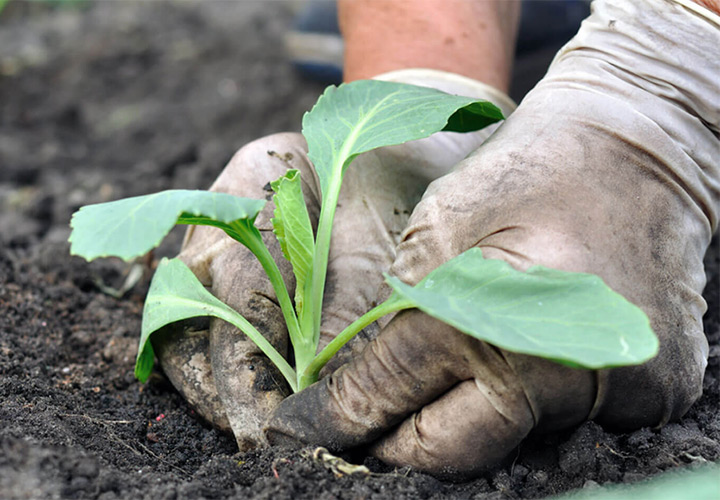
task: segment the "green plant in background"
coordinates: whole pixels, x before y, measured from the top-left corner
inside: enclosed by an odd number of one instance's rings
[[[72,218],[71,253],[89,259],[113,255],[129,261],[156,247],[175,224],[197,224],[218,227],[254,253],[269,277],[283,313],[294,352],[295,366],[291,366],[245,318],[210,294],[180,259],[162,260],[153,279],[145,305],[135,374],[142,382],[149,376],[155,357],[149,340],[153,332],[170,323],[196,316],[214,316],[234,324],[257,345],[279,369],[294,392],[316,381],[321,367],[353,336],[383,315],[414,307],[472,336],[508,350],[539,356],[576,367],[597,368],[643,363],[657,353],[658,342],[644,313],[605,285],[598,276],[534,267],[523,274],[501,261],[483,259],[480,249],[472,249],[439,267],[414,287],[386,275],[386,279],[395,292],[384,302],[357,319],[317,354],[332,226],[344,173],[356,156],[373,149],[427,137],[438,131],[467,132],[477,130],[503,119],[501,111],[490,103],[415,86],[377,81],[360,81],[328,88],[303,120],[303,131],[323,194],[317,231],[314,235],[301,189],[299,171],[291,170],[270,185],[275,192],[274,230],[286,258],[290,261],[297,283],[292,300],[277,266],[253,222],[266,202],[221,193],[174,190],[81,208]]]
[[[636,500],[640,499],[665,500],[689,499],[696,500],[717,500],[720,496],[720,465],[712,463],[692,468],[678,469],[664,472],[653,477],[633,484],[613,484],[590,490],[584,489],[552,497],[550,500]]]

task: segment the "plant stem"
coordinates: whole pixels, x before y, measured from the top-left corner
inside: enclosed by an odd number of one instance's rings
[[[336,354],[338,350],[363,329],[375,321],[384,316],[391,313],[406,309],[413,308],[414,304],[408,300],[401,298],[394,293],[390,298],[369,311],[349,325],[328,344],[312,361],[302,372],[299,367],[297,372],[298,376],[298,390],[301,390],[317,381],[319,373],[323,366]]]
[[[338,201],[345,168],[348,167],[354,156],[363,151],[355,151],[356,144],[365,127],[383,107],[384,103],[392,98],[396,92],[385,96],[369,110],[362,117],[351,129],[347,136],[342,142],[339,150],[333,157],[328,181],[326,185],[321,180],[322,200],[315,247],[315,253],[313,261],[311,295],[311,303],[313,319],[313,341],[317,346],[319,339],[324,290],[330,247],[330,243],[333,221]],[[309,157],[314,163],[313,152],[309,151]]]
[[[339,197],[342,178],[341,169],[336,169],[337,173],[332,176],[328,185],[327,193],[324,193],[319,217],[312,271],[310,301],[305,306],[311,308],[312,322],[312,337],[314,345],[318,346],[324,291],[329,256],[331,235],[334,217]]]
[[[303,341],[297,317],[281,273],[277,265],[258,230],[253,226],[251,221],[245,219],[233,224],[233,228],[237,231],[233,233],[225,231],[232,237],[246,246],[258,259],[269,279],[281,308],[291,341],[294,346]]]
[[[298,388],[297,374],[285,359],[260,332],[241,315],[228,306],[222,308],[209,306],[213,308],[214,315],[234,325],[238,328],[251,340],[258,346],[261,350],[275,365],[288,382],[293,392],[297,392]]]

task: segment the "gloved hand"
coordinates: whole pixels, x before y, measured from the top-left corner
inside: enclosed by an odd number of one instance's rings
[[[430,182],[445,173],[458,161],[479,146],[495,127],[470,134],[441,133],[427,139],[370,153],[355,161],[346,174],[335,218],[324,302],[320,349],[345,327],[374,306],[378,289],[395,257],[395,246],[413,208]],[[154,338],[153,345],[168,378],[201,415],[220,428],[234,431],[241,451],[263,444],[262,424],[288,391],[280,374],[253,343],[232,326],[218,319],[203,322],[193,321],[169,327]],[[251,252],[213,227],[191,227],[187,232],[180,257],[215,295],[245,316],[283,355],[288,352],[287,330],[273,290],[260,265]],[[312,224],[316,225],[320,207],[320,191],[316,176],[306,155],[306,144],[301,134],[277,134],[251,143],[238,152],[210,189],[246,197],[271,199],[270,183],[292,168],[299,169]],[[405,70],[383,75],[377,78],[432,87],[452,93],[492,100],[507,114],[515,107],[511,100],[498,91],[472,80],[439,71]],[[255,221],[281,270],[292,297],[295,280],[290,265],[282,256],[271,226],[274,204],[270,201]]]
[[[594,273],[647,313],[660,340],[660,354],[645,365],[598,371],[573,369],[538,358],[510,353],[466,336],[416,310],[399,313],[357,359],[281,404],[266,427],[270,443],[311,443],[337,450],[368,444],[370,453],[390,464],[409,465],[438,475],[473,475],[502,461],[530,432],[560,429],[591,419],[620,430],[662,425],[683,415],[700,394],[708,350],[700,320],[707,306],[701,295],[705,280],[702,259],[718,222],[720,207],[720,77],[720,25],[709,11],[694,12],[674,2],[658,0],[597,0],[577,36],[559,52],[548,73],[512,115],[478,151],[445,176],[433,182],[411,216],[390,273],[413,285],[436,267],[472,247],[480,247],[487,258],[503,259],[521,271],[535,264],[571,271]]]

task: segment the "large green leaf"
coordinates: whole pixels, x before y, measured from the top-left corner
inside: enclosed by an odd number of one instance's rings
[[[355,155],[374,149],[423,138],[443,129],[456,132],[466,132],[476,130],[503,119],[501,110],[489,102],[472,98],[451,95],[429,88],[397,83],[372,80],[363,80],[337,86],[328,87],[312,109],[303,117],[303,132],[308,144],[309,156],[317,171],[324,197],[337,170],[346,167]]]
[[[148,378],[154,363],[154,353],[149,339],[152,333],[171,323],[198,316],[212,316],[220,318],[236,326],[252,340],[277,366],[293,387],[296,382],[295,373],[286,361],[260,333],[241,315],[208,292],[186,265],[177,258],[169,260],[164,258],[160,263],[153,278],[144,307],[140,341],[135,369],[136,378],[144,382]]]
[[[143,255],[159,244],[175,224],[201,224],[217,226],[229,232],[243,232],[250,228],[252,222],[264,205],[265,201],[238,197],[223,193],[187,190],[169,190],[153,194],[83,207],[73,215],[71,226],[73,230],[70,238],[72,254],[81,256],[89,260],[99,257],[114,256],[127,260]]]
[[[309,216],[302,192],[300,174],[298,170],[290,170],[283,176],[270,184],[276,194],[273,199],[275,206],[275,216],[272,220],[275,233],[285,256],[291,263],[296,280],[295,303],[298,316],[302,316],[306,282],[310,274],[314,252],[314,236]]]
[[[447,323],[467,334],[507,350],[544,357],[570,365],[594,369],[643,363],[658,353],[658,341],[644,312],[609,288],[597,275],[565,272],[537,266],[525,272],[517,271],[504,261],[484,259],[479,249],[471,249],[433,271],[414,288],[393,277],[386,278],[396,292],[426,313]]]

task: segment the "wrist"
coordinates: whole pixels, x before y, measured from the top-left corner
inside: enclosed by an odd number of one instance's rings
[[[409,68],[426,68],[452,72],[475,79],[506,92],[509,84],[520,3],[497,0],[490,1],[446,0],[414,0],[410,2],[399,2],[395,0],[340,0],[338,7],[340,27],[345,41],[345,80],[367,79],[382,73]]]
[[[720,0],[692,0],[697,4],[698,4],[715,13],[716,14],[720,15]]]

